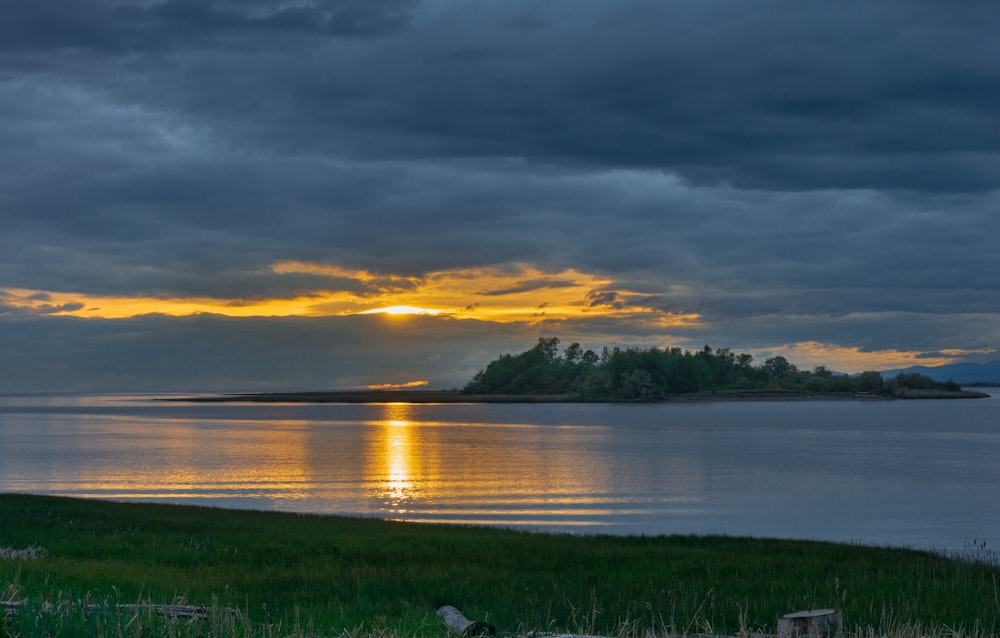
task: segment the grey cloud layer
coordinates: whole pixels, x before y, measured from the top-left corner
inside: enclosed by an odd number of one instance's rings
[[[0,24],[0,288],[162,296],[287,297],[311,290],[367,290],[360,282],[303,274],[274,274],[268,264],[293,259],[416,276],[439,270],[520,262],[599,273],[617,282],[590,299],[701,314],[712,324],[705,335],[746,330],[748,344],[793,334],[851,344],[919,344],[928,349],[997,342],[980,320],[1000,313],[1000,189],[1000,9],[992,2],[869,1],[826,4],[773,0],[750,4],[728,0],[534,2],[526,0],[434,1],[8,0]],[[913,317],[925,335],[894,339],[872,321],[837,320],[848,316]],[[526,281],[508,288],[512,292],[545,283]]]
[[[4,8],[4,69],[30,86],[80,91],[78,98],[115,111],[110,117],[158,119],[161,131],[134,120],[147,135],[185,130],[243,151],[383,158],[520,157],[531,161],[575,166],[668,169],[695,181],[777,189],[870,188],[963,191],[995,188],[1000,127],[995,126],[1000,92],[996,79],[1000,17],[989,3],[854,2],[807,6],[786,0],[757,3],[682,1],[577,2],[572,8],[515,1],[474,3],[336,2],[247,4],[189,0],[137,3],[86,1],[67,3],[14,1]],[[58,120],[79,135],[93,121]],[[133,150],[142,140],[124,139]]]
[[[533,336],[521,327],[488,326],[478,322],[412,317],[402,322],[381,317],[267,318],[236,319],[211,315],[176,318],[152,315],[112,321],[96,321],[66,317],[49,317],[34,320],[0,317],[0,349],[4,354],[4,365],[0,367],[0,387],[5,392],[27,392],[36,390],[230,392],[262,390],[352,388],[374,383],[402,383],[424,379],[432,389],[462,386],[499,351],[519,351]]]

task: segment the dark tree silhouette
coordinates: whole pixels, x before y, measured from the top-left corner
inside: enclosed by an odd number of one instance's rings
[[[953,382],[942,384],[920,374],[902,374],[886,382],[877,371],[867,371],[855,377],[835,373],[821,365],[810,371],[801,371],[781,355],[768,358],[761,366],[754,366],[751,354],[736,354],[727,348],[714,350],[708,345],[695,353],[677,348],[603,348],[600,355],[589,349],[584,351],[579,343],[572,343],[559,356],[557,337],[541,337],[533,348],[519,354],[503,354],[474,376],[464,389],[467,394],[568,395],[597,400],[653,401],[680,394],[765,390],[792,390],[819,393],[900,393],[907,389],[960,390]]]

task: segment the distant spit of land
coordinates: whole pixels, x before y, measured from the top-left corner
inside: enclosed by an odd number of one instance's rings
[[[800,370],[781,356],[771,357],[759,366],[753,366],[751,354],[736,354],[727,349],[714,350],[708,346],[695,353],[678,348],[622,349],[605,347],[599,354],[573,343],[560,356],[557,337],[541,337],[535,346],[517,355],[504,354],[487,365],[462,390],[434,390],[391,387],[375,389],[234,394],[173,400],[210,402],[307,403],[625,403],[792,400],[866,400],[984,398],[987,394],[964,390],[952,381],[941,383],[918,373],[901,373],[887,382],[878,371],[867,371],[855,376],[835,373],[820,365],[810,371]]]
[[[457,390],[364,390],[353,390],[222,394],[211,396],[181,397],[166,399],[173,401],[200,402],[308,403],[523,403],[624,403],[651,402],[639,400],[618,400],[583,398],[577,395],[537,394],[472,394]],[[818,393],[788,390],[760,390],[711,393],[707,394],[678,394],[655,402],[664,403],[734,401],[804,401],[853,400],[876,401],[906,399],[942,399],[989,398],[988,394],[970,391],[912,390],[903,394],[892,395],[857,393]]]

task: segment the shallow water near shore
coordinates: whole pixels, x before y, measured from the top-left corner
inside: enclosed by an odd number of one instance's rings
[[[466,523],[584,533],[637,534],[725,534],[841,541],[977,553],[995,551],[1000,541],[1000,390],[986,389],[993,399],[941,401],[768,401],[637,405],[581,404],[197,404],[157,401],[154,395],[56,395],[0,396],[0,491],[391,518],[424,522]]]

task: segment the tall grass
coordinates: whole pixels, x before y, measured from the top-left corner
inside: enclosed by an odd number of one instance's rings
[[[556,535],[474,527],[408,524],[375,520],[145,504],[130,504],[10,494],[0,495],[0,548],[36,548],[37,555],[0,559],[0,600],[27,601],[7,622],[8,635],[97,635],[97,623],[114,635],[231,635],[235,636],[372,634],[441,635],[442,626],[434,611],[445,603],[456,606],[469,617],[495,624],[503,635],[539,631],[579,631],[616,635],[773,632],[778,614],[809,608],[841,608],[850,633],[874,636],[914,629],[922,635],[938,633],[992,635],[1000,631],[1000,568],[986,561],[960,560],[929,552],[813,542],[708,536],[634,537]],[[187,603],[218,610],[205,619],[170,619],[141,604]]]

